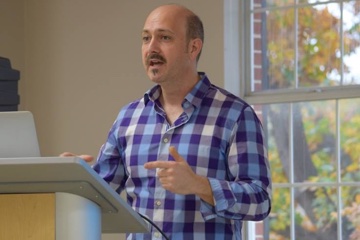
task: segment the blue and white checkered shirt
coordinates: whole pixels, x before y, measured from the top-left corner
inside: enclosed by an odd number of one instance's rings
[[[159,101],[160,87],[156,86],[151,89],[140,99],[133,102],[122,108],[109,133],[107,142],[101,147],[97,162],[93,167],[118,193],[125,189],[127,196],[127,200],[133,209],[149,218],[166,233],[169,239],[203,240],[218,239],[241,239],[241,230],[242,220],[262,220],[269,214],[271,206],[271,182],[269,166],[262,127],[260,121],[251,107],[239,98],[222,89],[212,85],[204,73],[199,73],[202,78],[185,98],[182,104],[184,111],[173,125],[169,125]],[[196,174],[206,176],[209,180],[213,193],[215,206],[210,205],[194,195],[184,195],[174,194],[162,188],[154,169],[148,170],[142,166],[147,162],[159,160],[169,161],[173,160],[168,151],[169,146],[175,146],[179,153],[188,163]],[[161,235],[157,232],[156,228],[151,228],[151,233],[143,234],[129,234],[127,239],[161,239]]]

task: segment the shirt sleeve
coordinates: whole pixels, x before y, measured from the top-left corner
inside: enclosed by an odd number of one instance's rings
[[[109,133],[106,141],[100,149],[96,163],[92,167],[113,189],[119,193],[123,190],[125,182],[127,178],[126,172],[123,164],[122,163],[120,151],[118,144],[117,146],[117,141],[118,125],[116,120]]]
[[[218,216],[232,219],[260,221],[267,217],[271,208],[271,175],[267,155],[267,150],[264,141],[264,133],[260,122],[252,108],[247,107],[240,116],[239,120],[233,129],[227,161],[230,180],[208,178],[212,189],[215,206],[212,206],[202,201],[200,209],[205,220],[209,220]]]

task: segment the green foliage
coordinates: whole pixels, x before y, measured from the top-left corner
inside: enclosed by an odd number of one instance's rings
[[[316,198],[313,202],[313,209],[315,214],[317,218],[316,226],[320,229],[325,228],[332,223],[337,221],[337,217],[333,217],[333,213],[336,213],[337,209],[337,203],[336,194],[337,192],[335,188],[323,187],[321,188],[317,188],[315,191]]]
[[[299,77],[299,87],[334,86],[339,84],[338,80],[332,77],[331,73],[336,72],[347,71],[347,66],[342,66],[341,55],[351,54],[359,44],[360,38],[360,22],[355,22],[341,34],[340,20],[330,12],[328,8],[300,7],[297,13],[292,9],[269,11],[266,16],[267,40],[267,48],[269,85],[270,89],[295,88],[295,76]],[[326,182],[335,183],[338,178],[337,173],[340,166],[341,180],[345,182],[360,182],[360,99],[348,99],[350,100],[313,102],[301,104],[301,115],[311,160],[317,171],[317,175],[309,178],[308,182]],[[312,223],[318,231],[324,231],[332,225],[337,224],[337,209],[339,205],[336,188],[326,187],[315,187],[307,189],[313,193],[315,197],[312,203],[312,211],[317,219]],[[285,232],[290,226],[290,194],[288,189],[284,188],[274,189],[273,200],[273,210],[270,225],[274,239],[281,239],[281,232]],[[351,239],[360,239],[360,190],[355,187],[341,187],[341,193],[343,204],[343,216],[349,220],[354,228]],[[270,137],[269,144],[269,155],[274,183],[284,183],[288,182],[275,140]],[[303,226],[310,220],[304,211],[297,211],[295,216],[296,224]],[[353,14],[359,15],[360,1],[349,1],[347,6],[353,7]],[[272,0],[274,6],[294,3],[293,1]],[[299,24],[296,29],[294,23],[296,15]],[[341,37],[344,42],[343,50],[340,45]],[[336,110],[339,109],[339,116],[337,119]],[[338,157],[342,161],[338,166]],[[340,142],[340,150],[336,147]],[[297,66],[298,72],[294,73]]]
[[[277,210],[275,212],[273,211],[274,216],[273,216],[271,221],[270,222],[270,228],[276,231],[283,231],[287,228],[289,227],[290,219],[290,198],[289,189],[283,188],[279,188],[281,189],[275,189],[273,195],[272,207]]]
[[[298,8],[298,12],[297,17],[298,21],[297,30],[295,27],[295,11],[292,9],[270,11],[267,15],[267,36],[268,40],[267,53],[269,64],[268,74],[270,78],[270,89],[295,88],[295,63],[297,58],[299,85],[301,87],[328,86],[338,85],[337,79],[332,79],[330,73],[334,71],[341,72],[341,58],[338,57],[341,50],[341,33],[340,20],[331,14],[327,6],[321,10],[308,6]],[[350,54],[355,50],[354,46],[358,46],[360,40],[359,33],[360,28],[359,23],[355,23],[352,27],[344,33],[343,37],[344,45],[344,54]],[[285,3],[275,4],[279,1],[273,1],[273,5],[280,5]],[[288,1],[288,6],[293,2]],[[348,67],[344,66],[345,70]]]

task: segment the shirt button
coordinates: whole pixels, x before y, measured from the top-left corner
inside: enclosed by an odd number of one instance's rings
[[[155,202],[156,206],[160,206],[161,205],[161,201],[158,200]]]
[[[164,138],[163,141],[164,143],[168,143],[169,139],[168,141],[168,138]]]
[[[154,235],[155,238],[159,238],[160,237],[160,233],[159,232],[155,232]]]

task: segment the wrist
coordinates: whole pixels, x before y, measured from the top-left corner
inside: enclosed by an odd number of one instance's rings
[[[214,205],[213,195],[211,186],[209,181],[207,177],[196,175],[196,178],[195,183],[197,183],[193,185],[194,190],[194,194],[198,196],[204,201],[212,205]]]

